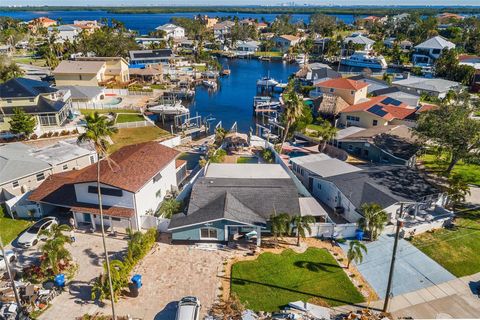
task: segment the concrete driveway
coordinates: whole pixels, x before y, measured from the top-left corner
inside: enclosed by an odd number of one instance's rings
[[[400,239],[398,246],[397,257],[395,267],[395,272],[393,278],[393,287],[392,292],[394,296],[400,295],[456,279],[457,278],[406,240]],[[393,236],[384,234],[376,241],[366,244],[368,251],[364,258],[363,262],[357,266],[358,269],[377,293],[379,297],[384,297],[386,290],[394,240]],[[348,251],[348,242],[341,245],[342,249],[346,252]]]

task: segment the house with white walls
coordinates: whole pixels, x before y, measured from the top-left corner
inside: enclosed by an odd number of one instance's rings
[[[130,228],[139,231],[144,225],[144,217],[153,215],[167,195],[177,188],[177,165],[176,158],[180,152],[153,141],[124,147],[114,153],[110,156],[109,161],[101,160],[100,167],[100,190],[102,197],[102,204],[106,227]],[[52,175],[47,179],[29,196],[29,200],[39,204],[44,215],[60,210],[72,213],[78,227],[84,226],[96,229],[100,224],[97,182],[97,166],[94,164],[83,169]]]
[[[160,30],[165,32],[165,38],[168,39],[172,38],[173,39],[181,39],[185,37],[185,28],[181,27],[174,24],[168,23],[163,25],[156,28],[156,30]]]

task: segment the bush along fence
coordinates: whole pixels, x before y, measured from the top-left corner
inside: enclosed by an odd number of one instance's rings
[[[138,262],[144,258],[152,248],[157,238],[157,229],[149,229],[146,233],[129,231],[130,239],[128,243],[127,253],[122,260],[118,259],[110,261],[111,275],[115,300],[116,302],[122,293],[122,291],[128,287],[129,280],[129,276]],[[92,289],[92,300],[98,299],[98,300],[102,301],[110,298],[110,294],[109,283],[106,270],[106,263],[104,263],[104,271],[96,280]]]

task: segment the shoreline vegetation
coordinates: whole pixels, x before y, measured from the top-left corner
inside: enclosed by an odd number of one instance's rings
[[[20,7],[0,7],[0,11],[9,12],[35,11],[105,11],[109,13],[126,14],[176,13],[213,12],[239,14],[237,13],[249,14],[313,14],[317,13],[332,14],[373,15],[388,15],[413,12],[416,12],[422,15],[433,15],[446,12],[468,14],[476,14],[480,13],[480,7],[464,6],[427,7],[419,6],[415,7],[409,6],[397,6],[393,7],[385,6],[356,6],[334,7],[311,6],[307,7],[281,7],[277,6],[267,7],[254,6],[256,7],[230,6],[136,6],[124,7],[90,6],[24,6]]]

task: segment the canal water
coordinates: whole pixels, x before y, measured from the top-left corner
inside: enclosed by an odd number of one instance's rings
[[[166,24],[174,17],[181,17],[192,18],[199,14],[214,17],[228,17],[237,16],[239,19],[250,18],[261,20],[263,18],[267,21],[272,21],[276,18],[277,14],[234,13],[216,12],[168,13],[125,14],[111,13],[106,11],[96,11],[4,11],[0,11],[0,16],[8,16],[21,20],[28,21],[38,17],[45,16],[57,20],[61,18],[63,24],[73,23],[74,20],[99,20],[103,18],[120,20],[129,29],[138,31],[140,35],[147,34],[160,25]],[[310,16],[309,14],[291,14],[292,22],[302,21],[308,23]],[[354,22],[355,16],[348,14],[333,15],[345,23],[350,24]]]
[[[197,113],[203,117],[212,117],[216,119],[210,123],[216,124],[221,120],[223,128],[229,128],[237,121],[238,131],[246,133],[251,129],[255,130],[255,124],[253,114],[253,99],[257,91],[256,82],[260,77],[269,76],[280,82],[287,82],[290,75],[296,72],[299,68],[297,64],[292,64],[280,61],[262,61],[255,59],[231,59],[221,58],[220,61],[223,66],[231,70],[231,74],[220,78],[218,89],[215,91],[210,90],[203,86],[197,86],[195,99],[189,107],[191,116],[195,116]]]

